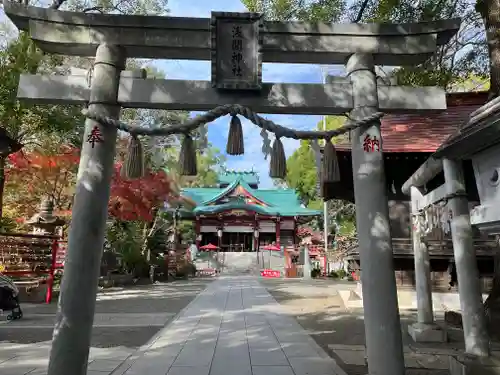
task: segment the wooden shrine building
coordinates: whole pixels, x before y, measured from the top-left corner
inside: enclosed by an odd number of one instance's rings
[[[409,197],[401,192],[401,186],[438,148],[450,135],[455,133],[460,125],[468,121],[470,113],[486,103],[488,94],[485,92],[447,93],[447,110],[435,113],[421,114],[403,114],[385,115],[382,119],[382,134],[385,169],[394,257],[394,263],[398,285],[414,285],[414,266],[411,236],[411,219]],[[450,235],[445,235],[442,230],[436,229],[427,236],[428,245],[431,262],[431,275],[434,288],[448,286],[448,271],[453,258],[453,249]],[[340,183],[325,184],[323,187],[325,199],[342,199],[354,201],[354,195],[350,144],[347,140],[336,145],[341,179]],[[494,242],[484,237],[477,231],[475,237],[475,244],[479,268],[483,281],[483,287],[486,288],[493,273],[492,250]],[[472,164],[469,159],[463,162],[468,197],[471,207],[478,205],[479,199]],[[426,185],[425,190],[430,192],[444,183],[444,174],[440,173]],[[348,254],[348,260],[361,268],[358,249],[355,245]]]
[[[219,174],[218,186],[213,188],[187,188],[183,190],[183,194],[192,199],[198,206],[191,212],[181,212],[183,219],[191,219],[195,221],[196,235],[196,242],[199,247],[210,243],[220,247],[221,252],[244,252],[255,251],[266,245],[273,244],[287,248],[294,248],[297,243],[297,225],[309,221],[314,217],[322,214],[322,212],[305,208],[301,204],[297,195],[293,189],[259,189],[259,175],[254,171],[233,171],[227,170]]]

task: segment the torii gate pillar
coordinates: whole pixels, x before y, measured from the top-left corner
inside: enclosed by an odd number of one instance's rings
[[[368,367],[370,374],[404,375],[405,371],[400,320],[398,306],[397,291],[393,263],[393,254],[389,223],[388,201],[386,188],[381,133],[381,124],[378,119],[370,125],[358,128],[351,133],[352,145],[352,158],[357,227],[360,257],[362,270],[361,274]],[[369,54],[354,54],[348,60],[346,68],[352,84],[353,106],[350,116],[353,120],[366,118],[379,110],[377,87],[373,56]]]
[[[88,118],[85,123],[85,130],[78,174],[69,235],[68,250],[62,282],[50,356],[48,375],[60,375],[64,374],[81,375],[87,374],[87,366],[93,323],[97,290],[107,216],[111,181],[116,145],[117,129],[113,127],[105,127]],[[124,68],[126,59],[123,49],[115,45],[102,44],[97,48],[90,94],[89,109],[116,119],[119,115],[120,107],[117,102],[120,73]]]

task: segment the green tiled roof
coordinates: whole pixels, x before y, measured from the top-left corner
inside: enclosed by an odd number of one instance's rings
[[[260,181],[257,172],[253,171],[238,171],[226,170],[219,173],[218,178],[219,184],[229,184],[233,183],[236,179],[243,179],[247,184],[254,185],[258,185]]]
[[[300,202],[297,195],[293,189],[254,189],[249,186],[244,177],[240,175],[226,188],[186,188],[181,192],[196,202],[197,206],[193,211],[194,214],[202,214],[217,213],[223,211],[234,209],[243,209],[256,212],[260,214],[273,216],[278,214],[282,216],[314,216],[321,215],[322,211],[308,209],[301,206]],[[263,202],[267,206],[250,205],[238,200],[218,205],[209,205],[233,191],[239,184],[252,195],[259,200]]]

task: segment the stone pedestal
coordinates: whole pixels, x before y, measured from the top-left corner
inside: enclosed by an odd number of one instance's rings
[[[467,355],[461,355],[459,356],[450,356],[450,364],[449,368],[450,372],[450,375],[500,375],[500,359],[497,357],[478,357]]]
[[[415,342],[447,342],[447,332],[437,325],[436,324],[432,324],[414,323],[408,327],[408,332],[409,334]]]
[[[29,285],[18,285],[19,293],[19,299],[20,303],[44,303],[46,299],[47,289],[47,284],[43,284],[39,285],[27,284]]]

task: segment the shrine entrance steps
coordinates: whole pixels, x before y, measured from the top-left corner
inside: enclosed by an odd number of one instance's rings
[[[222,276],[207,287],[173,322],[161,330],[150,343],[112,372],[113,375],[226,375],[230,373],[234,375],[345,375],[333,359],[328,356],[292,317],[287,314],[285,308],[279,305],[256,278],[250,276],[230,277]]]
[[[231,275],[235,276],[242,275],[253,275],[257,273],[259,269],[258,261],[256,252],[222,252],[217,255],[221,273],[225,275]]]

